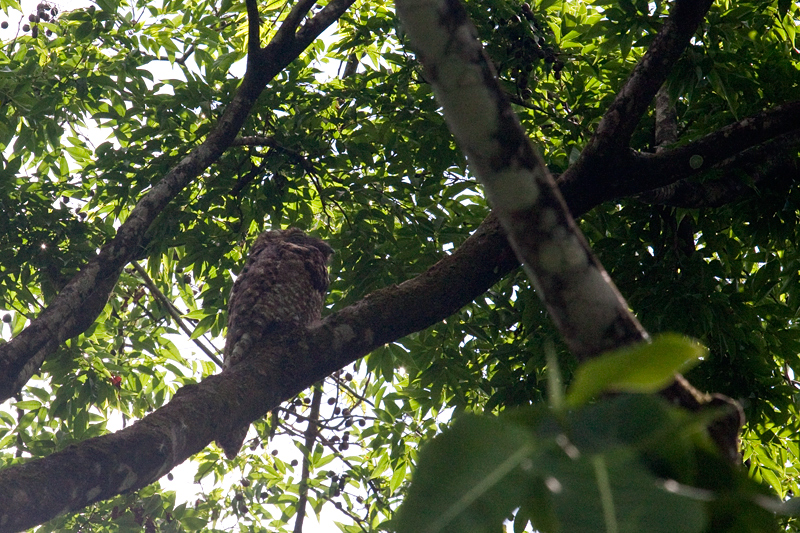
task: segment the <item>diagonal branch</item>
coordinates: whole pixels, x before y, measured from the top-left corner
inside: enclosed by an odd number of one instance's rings
[[[352,4],[354,0],[334,0],[303,27],[303,31],[295,35],[296,26],[280,31],[267,47],[258,52],[258,61],[249,62],[242,84],[215,127],[202,144],[196,147],[141,199],[111,241],[103,246],[99,254],[90,260],[41,314],[15,338],[0,347],[0,401],[6,400],[22,387],[38,370],[42,363],[62,342],[81,333],[92,324],[102,310],[124,266],[139,254],[145,233],[165,206],[198,176],[219,158],[233,140],[266,84],[292,61]]]
[[[185,333],[204,354],[220,368],[223,368],[223,363],[217,356],[217,355],[208,348],[197,338],[192,338],[193,332],[187,327],[178,310],[169,298],[167,298],[150,277],[144,268],[139,265],[137,261],[132,261],[132,265],[156,300],[160,302],[178,327]]]
[[[319,422],[320,408],[323,391],[322,383],[318,383],[314,385],[310,412],[307,421],[307,427],[305,433],[304,447],[299,492],[300,492],[296,508],[297,515],[295,520],[294,533],[302,533],[303,529],[303,524],[306,513],[306,507],[308,500],[308,481],[311,467],[310,462],[316,441],[319,435]]]
[[[456,0],[396,0],[397,12],[421,62],[451,131],[468,160],[471,170],[484,186],[493,209],[509,236],[511,244],[569,348],[581,360],[624,345],[645,340],[649,337],[631,312],[574,222],[549,170],[532,145],[499,85],[494,69],[463,6]]]

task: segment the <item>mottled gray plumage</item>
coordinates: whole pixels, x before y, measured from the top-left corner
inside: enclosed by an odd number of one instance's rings
[[[307,235],[296,227],[285,230],[267,231],[259,236],[251,248],[248,259],[234,284],[229,298],[227,334],[224,352],[224,367],[229,368],[247,359],[262,339],[272,333],[309,325],[320,318],[328,287],[327,261],[334,250],[323,241]],[[217,444],[222,448],[229,460],[236,456],[244,440],[249,426],[245,426],[217,439]]]

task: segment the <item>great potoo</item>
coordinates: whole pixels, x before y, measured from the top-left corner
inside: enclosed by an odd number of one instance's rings
[[[248,259],[234,284],[229,298],[227,332],[224,354],[224,367],[228,368],[241,362],[261,350],[252,350],[269,334],[307,326],[320,318],[329,283],[327,268],[327,261],[334,250],[323,241],[307,235],[295,227],[285,230],[267,231],[259,236],[251,248]],[[246,435],[249,426],[245,426],[218,438],[217,442],[230,460],[236,456]]]

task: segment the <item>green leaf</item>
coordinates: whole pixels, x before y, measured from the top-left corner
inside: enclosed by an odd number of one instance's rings
[[[525,485],[528,475],[522,466],[529,464],[535,448],[532,435],[518,425],[497,418],[466,415],[457,420],[451,429],[436,438],[421,451],[419,463],[406,499],[400,509],[393,525],[398,533],[476,532],[499,532],[503,519],[522,503],[523,494],[520,489]]]
[[[551,474],[547,479],[555,514],[559,520],[559,531],[574,533],[637,533],[645,531],[649,533],[692,533],[704,531],[706,520],[702,502],[674,494],[639,462],[633,454],[621,450],[616,453],[591,456],[583,455],[574,460],[554,456],[547,464]]]
[[[208,521],[204,518],[196,516],[185,516],[180,519],[180,523],[189,531],[198,531],[202,530],[208,526]]]
[[[707,353],[707,349],[695,341],[680,335],[667,333],[656,337],[650,342],[627,347],[604,354],[583,364],[578,368],[567,398],[568,405],[577,406],[584,404],[590,399],[604,392],[630,392],[645,393],[656,392],[670,383],[675,373],[683,371],[697,364]]]
[[[41,402],[34,400],[25,400],[27,401],[22,401],[14,403],[13,405],[18,408],[24,410],[33,410],[38,409],[42,406]]]

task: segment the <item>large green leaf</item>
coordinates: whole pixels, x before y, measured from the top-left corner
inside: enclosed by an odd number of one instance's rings
[[[663,388],[671,382],[675,373],[687,370],[699,362],[709,351],[697,342],[683,336],[674,334],[664,334],[656,337],[650,342],[638,344],[603,354],[581,365],[577,371],[566,400],[569,405],[577,406],[604,392],[654,392]]]

